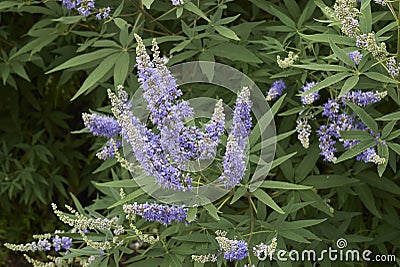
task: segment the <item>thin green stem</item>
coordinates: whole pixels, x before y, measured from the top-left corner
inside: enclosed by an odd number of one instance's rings
[[[251,220],[250,227],[250,234],[248,240],[247,244],[248,243],[249,245],[252,238],[254,230],[254,216],[253,207],[251,199],[251,196],[248,196],[248,198],[250,213]]]

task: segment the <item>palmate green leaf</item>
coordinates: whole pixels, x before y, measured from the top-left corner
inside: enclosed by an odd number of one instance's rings
[[[4,63],[0,62],[0,73],[3,83],[3,85],[6,85],[8,79],[10,74],[11,69],[9,65],[9,64]]]
[[[183,246],[181,247],[174,247],[169,250],[169,252],[173,254],[184,255],[192,255],[196,253],[197,252],[189,247]]]
[[[68,24],[73,24],[81,20],[82,18],[82,16],[69,16],[67,17],[61,17],[56,19],[52,19],[52,21],[59,22],[63,24],[70,25]]]
[[[208,243],[209,241],[209,239],[207,235],[202,233],[195,232],[193,233],[188,235],[174,236],[173,235],[172,239],[180,241],[189,242],[204,243]]]
[[[358,196],[361,200],[366,208],[373,214],[379,218],[383,218],[382,217],[376,206],[375,199],[375,198],[370,189],[369,186],[365,185],[356,186],[355,185],[354,190],[358,195]]]
[[[374,146],[376,143],[376,141],[374,140],[363,140],[354,146],[350,149],[346,151],[336,160],[335,164],[337,164],[344,161],[352,158],[360,154],[369,148]]]
[[[142,0],[143,5],[148,9],[150,9],[152,4],[154,1],[155,0]]]
[[[204,14],[202,10],[197,7],[194,3],[190,2],[186,2],[183,7],[187,10],[195,14],[204,19],[208,22],[210,22],[210,19]]]
[[[82,206],[78,199],[71,193],[70,194],[70,195],[75,205],[76,209],[79,213],[84,214],[82,215],[86,214],[83,207]]]
[[[400,136],[400,129],[396,130],[390,133],[388,137],[384,139],[388,140],[392,140]]]
[[[77,56],[71,59],[51,70],[46,72],[45,74],[49,74],[58,71],[65,69],[71,68],[87,64],[87,63],[95,61],[103,58],[119,51],[121,51],[114,48],[104,48],[106,49],[101,49],[93,52],[82,55]]]
[[[197,207],[189,207],[188,210],[187,214],[186,219],[188,222],[194,221],[196,218],[197,211]]]
[[[347,79],[342,87],[338,97],[342,97],[343,96],[352,89],[356,86],[359,81],[359,76],[352,76]]]
[[[272,145],[275,143],[285,139],[290,136],[294,134],[296,131],[296,129],[290,131],[277,135],[279,136],[274,136],[254,145],[252,145],[250,149],[250,153],[253,153],[258,151],[262,148],[264,148]]]
[[[267,112],[260,118],[254,128],[251,132],[249,138],[249,145],[252,149],[254,147],[252,146],[262,147],[257,143],[261,135],[273,121],[273,117],[271,113]],[[267,140],[269,141],[264,140],[262,145],[267,145],[266,141],[267,142],[270,143],[270,142],[274,143],[275,137],[272,137]]]
[[[376,119],[376,120],[381,121],[390,121],[394,120],[396,121],[400,120],[400,111],[398,111],[393,113],[392,113],[384,115],[384,116],[377,118]]]
[[[278,114],[278,116],[287,116],[295,114],[298,114],[304,110],[306,109],[303,107],[296,107],[294,108],[293,108]]]
[[[117,58],[117,54],[111,54],[101,62],[97,68],[89,75],[81,87],[75,94],[71,99],[71,101],[75,100],[76,98],[85,93],[95,85],[105,76],[107,72],[111,70],[116,62]]]
[[[122,49],[121,45],[116,42],[112,40],[98,40],[93,43],[92,47],[114,47]]]
[[[278,17],[281,22],[290,28],[294,30],[296,29],[296,25],[294,21],[287,15],[276,8],[272,5],[270,5],[269,8],[270,9],[269,13],[274,16]]]
[[[360,130],[351,130],[347,131],[340,131],[340,135],[343,139],[350,140],[363,140],[372,139],[372,136],[367,132]]]
[[[362,181],[367,183],[371,186],[390,193],[400,196],[400,187],[393,181],[388,178],[384,177],[378,177],[376,173],[374,172],[364,172],[360,174],[360,178]]]
[[[332,50],[337,57],[344,63],[349,66],[354,67],[356,67],[355,66],[354,62],[353,62],[345,51],[341,49],[331,40],[329,40],[329,43]]]
[[[25,69],[21,63],[14,61],[12,61],[11,65],[10,63],[11,71],[11,72],[16,74],[21,77],[30,82],[30,79],[28,75],[25,70]]]
[[[329,86],[337,83],[350,76],[351,76],[351,74],[347,72],[348,73],[339,73],[328,77],[320,82],[314,86],[308,91],[302,94],[302,96],[307,95],[320,90]],[[335,67],[339,67],[341,66],[337,66]]]
[[[97,169],[93,171],[93,174],[95,174],[103,171],[116,165],[117,164],[117,160],[114,158],[110,158],[112,159],[108,159],[101,164]]]
[[[300,28],[301,28],[306,20],[310,19],[316,8],[314,1],[308,1],[305,7],[301,10],[299,19],[298,19],[297,23],[297,27]],[[297,15],[296,17],[298,17]]]
[[[146,193],[146,192],[141,189],[138,189],[133,192],[127,195],[122,199],[118,201],[109,207],[107,208],[110,209],[111,209],[126,203],[131,201],[142,195]]]
[[[216,22],[215,21],[215,25],[222,25],[230,23],[234,21],[239,17],[240,17],[241,14],[239,14],[234,16],[223,18],[221,19]]]
[[[381,138],[384,139],[389,136],[389,135],[392,131],[394,127],[397,123],[397,121],[395,120],[393,120],[391,121],[385,125],[385,126],[382,131],[382,135]]]
[[[233,204],[238,200],[247,192],[247,188],[245,187],[238,187],[235,192],[231,201],[230,204]]]
[[[43,48],[51,43],[57,38],[59,37],[59,35],[57,29],[54,29],[54,32],[51,34],[37,38],[29,42],[18,50],[15,54],[10,57],[10,61],[11,60],[27,52],[31,51],[29,56],[31,56],[36,53],[41,51]]]
[[[303,190],[299,191],[295,191],[295,193],[300,195],[300,198],[304,201],[312,201],[311,206],[319,210],[332,217],[333,217],[333,209],[329,207],[327,203],[315,192],[311,190]]]
[[[124,7],[124,0],[121,0],[119,5],[115,10],[113,14],[113,17],[118,17],[121,13]]]
[[[316,143],[312,143],[307,150],[307,153],[299,164],[295,170],[295,181],[297,182],[301,181],[311,172],[316,168],[317,161],[319,160],[320,156],[320,150],[317,144]]]
[[[252,52],[248,49],[240,45],[238,45],[231,43],[223,43],[212,47],[208,50],[213,53],[215,56],[222,57],[229,59],[233,61],[240,61],[248,63],[262,63],[262,61]]]
[[[224,26],[220,26],[216,25],[212,27],[221,35],[230,39],[237,41],[241,40],[240,39],[233,30],[230,29]]]
[[[331,71],[342,72],[349,71],[349,69],[343,66],[334,65],[326,64],[310,64],[298,65],[294,64],[293,67],[310,70],[323,71]],[[350,73],[344,73],[347,75],[341,74],[344,76],[342,79],[335,81],[337,82],[351,75]],[[327,78],[330,78],[334,76],[331,76]],[[335,74],[338,75],[340,74]]]
[[[179,6],[178,8],[177,6],[176,13],[176,17],[179,18],[182,16],[184,8],[183,10],[183,7]]]
[[[311,242],[306,239],[302,236],[298,234],[293,231],[285,231],[283,230],[278,232],[278,235],[291,240],[295,241],[299,243],[303,243],[310,244]]]
[[[23,6],[24,4],[23,2],[15,1],[3,1],[1,2],[0,3],[0,11],[3,10],[4,10],[11,7],[18,6]]]
[[[182,266],[182,263],[177,256],[171,253],[167,253],[163,261],[160,266],[160,267],[164,267],[177,266],[177,267]]]
[[[395,29],[397,29],[397,23],[398,22],[394,21],[390,23],[384,27],[378,30],[375,35],[378,37],[384,34],[389,31],[391,31]]]
[[[277,230],[291,230],[304,228],[320,224],[327,220],[327,218],[322,218],[324,219],[310,219],[294,221],[288,222],[289,221],[280,222],[278,226],[277,224]]]
[[[282,105],[285,98],[287,94],[286,92],[285,94],[284,94],[275,102],[271,108],[271,113],[275,116]]]
[[[303,179],[302,184],[312,186],[316,189],[326,189],[339,187],[346,186],[360,182],[358,181],[360,180],[353,178],[349,178],[345,176],[340,175],[336,175],[332,174],[334,175],[314,175],[307,177],[304,181]]]
[[[265,191],[261,189],[256,189],[252,194],[258,199],[262,202],[276,211],[281,214],[284,214],[284,212],[275,202]]]
[[[288,182],[276,181],[266,180],[268,181],[264,181],[261,185],[262,188],[274,189],[291,190],[307,190],[312,189],[312,186],[301,185],[289,183]]]
[[[321,43],[329,43],[330,40],[337,44],[340,44],[348,46],[353,46],[354,44],[354,40],[351,38],[350,37],[333,34],[315,34],[309,35],[301,33],[299,33],[300,36],[305,39],[311,41]]]
[[[199,53],[199,51],[193,50],[188,50],[181,53],[175,55],[168,61],[167,66],[171,66],[175,64],[183,61],[189,58],[194,56]]]
[[[299,70],[286,70],[288,71],[283,71],[276,74],[272,75],[269,77],[270,79],[287,78],[293,76],[298,75],[303,73],[303,71]]]
[[[377,81],[384,83],[391,83],[396,84],[400,82],[398,81],[397,81],[386,75],[376,72],[365,72],[367,73],[362,73],[362,74],[371,79]]]
[[[292,152],[294,153],[291,153],[287,155],[280,157],[274,160],[271,167],[271,170],[276,167],[280,165],[298,153],[296,152]]]
[[[362,108],[351,102],[347,101],[346,100],[347,105],[356,113],[365,125],[369,128],[376,134],[379,132],[378,126],[375,120]]]
[[[284,3],[288,11],[291,15],[291,16],[295,18],[299,17],[301,13],[300,8],[296,2],[295,0],[284,0]]]
[[[372,18],[370,0],[365,0],[361,2],[361,6],[360,10],[361,14],[359,18],[360,27],[362,31],[363,32],[367,32],[365,33],[371,32],[372,26]]]

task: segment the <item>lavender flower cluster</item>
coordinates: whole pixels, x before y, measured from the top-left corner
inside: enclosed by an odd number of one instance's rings
[[[98,9],[96,9],[94,0],[59,0],[66,9],[71,10],[76,10],[78,11],[80,15],[87,17],[93,13],[93,12],[97,12],[96,17],[99,20],[103,19],[107,19],[111,10],[111,8],[110,7],[106,7]]]
[[[84,125],[95,135],[111,138],[108,144],[97,155],[101,160],[118,155],[118,150],[122,143],[115,137],[119,135],[126,140],[131,147],[136,159],[147,174],[155,177],[157,184],[165,188],[182,191],[192,190],[192,178],[186,170],[187,161],[210,159],[216,155],[216,150],[220,142],[220,138],[224,132],[225,117],[222,99],[217,102],[210,122],[205,125],[205,132],[195,126],[187,126],[186,121],[193,119],[193,111],[188,102],[181,99],[182,93],[178,86],[174,77],[165,65],[165,61],[161,58],[157,43],[153,39],[153,60],[148,54],[141,38],[135,35],[138,44],[136,50],[136,58],[138,73],[138,80],[144,91],[143,96],[147,103],[147,109],[150,113],[151,122],[157,127],[158,133],[154,133],[136,117],[132,113],[127,94],[120,85],[114,94],[110,89],[108,92],[112,107],[112,111],[115,118],[93,114],[83,114]],[[245,151],[249,134],[252,126],[250,92],[249,88],[244,87],[239,93],[236,103],[232,125],[230,129],[227,147],[224,157],[223,172],[219,179],[227,187],[233,186],[241,181],[245,172]]]
[[[135,202],[135,203],[131,204],[127,204],[123,205],[123,211],[126,213],[128,217],[132,215],[138,215],[142,217],[148,221],[159,222],[165,225],[169,225],[175,221],[184,222],[187,216],[187,208],[175,206],[163,205],[155,203],[148,204],[150,203],[139,204]]]
[[[361,61],[363,57],[363,55],[358,51],[355,51],[348,53],[348,55],[352,61],[353,61],[355,65],[359,65],[359,64]]]
[[[224,258],[230,261],[241,260],[248,256],[248,247],[246,242],[242,240],[235,240],[237,239],[232,240],[227,238],[226,236],[226,232],[224,231],[216,231],[217,237],[215,238],[218,243],[220,247],[220,251],[224,253],[223,254]]]
[[[374,132],[370,129],[357,117],[354,114],[350,115],[343,111],[347,105],[345,101],[351,102],[361,107],[365,107],[378,102],[386,96],[388,92],[373,92],[369,91],[365,92],[360,90],[356,91],[350,91],[340,98],[328,100],[324,105],[322,115],[328,118],[328,123],[319,127],[317,134],[319,137],[319,147],[324,160],[328,162],[336,162],[337,158],[335,154],[337,150],[336,143],[340,141],[347,150],[359,143],[361,140],[344,140],[340,135],[340,131],[359,130],[368,131],[372,137],[377,138],[377,145],[380,134]],[[314,116],[309,114],[298,119],[296,129],[298,134],[298,138],[304,148],[309,148],[309,138],[311,134],[311,127],[308,120]],[[371,162],[378,165],[385,163],[385,160],[378,155],[375,146],[366,150],[357,156],[355,160],[363,161],[366,163]],[[302,105],[307,105],[311,104],[319,98],[318,91],[301,96]],[[272,95],[271,99],[275,99],[282,94],[282,90],[276,90],[277,85],[273,85],[267,93],[267,98]],[[349,56],[357,65],[362,58],[361,52],[356,51],[349,54]],[[304,94],[313,88],[318,83],[314,82],[307,82],[302,88],[301,94]],[[277,84],[283,84],[280,80]],[[230,140],[228,138],[228,146]]]
[[[361,141],[358,140],[344,140],[340,135],[340,131],[355,130],[361,130],[368,131],[374,138],[379,138],[379,133],[375,133],[364,124],[358,117],[339,112],[346,106],[345,100],[352,102],[357,105],[363,107],[378,102],[386,96],[387,92],[372,92],[352,91],[337,99],[331,100],[324,104],[324,109],[322,115],[329,119],[329,123],[326,125],[321,125],[317,133],[319,138],[321,153],[325,161],[331,162],[335,162],[337,159],[335,155],[336,150],[335,145],[337,141],[342,142],[346,150],[349,149]],[[371,162],[378,165],[384,163],[384,159],[377,155],[375,148],[369,148],[356,157],[357,160],[361,160],[365,162]]]

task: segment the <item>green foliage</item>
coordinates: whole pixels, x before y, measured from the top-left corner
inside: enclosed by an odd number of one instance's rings
[[[135,247],[136,236],[131,229],[123,246],[113,248],[94,261],[95,266],[221,266],[242,266],[250,262],[258,266],[301,266],[295,262],[260,261],[250,252],[249,259],[232,263],[220,259],[215,263],[193,263],[190,256],[211,253],[219,249],[214,237],[215,230],[226,230],[229,237],[247,241],[250,247],[262,242],[267,243],[276,235],[279,249],[314,249],[318,251],[334,246],[339,238],[346,238],[350,249],[369,249],[375,254],[394,254],[399,265],[400,241],[399,211],[400,207],[399,143],[400,93],[398,80],[388,74],[384,63],[367,51],[363,51],[363,58],[357,67],[347,54],[358,49],[355,40],[341,33],[339,24],[324,7],[333,7],[334,1],[271,1],[263,0],[239,1],[221,0],[187,1],[181,6],[175,7],[168,1],[159,0],[133,1],[97,1],[112,8],[110,19],[97,21],[93,16],[86,18],[64,8],[57,1],[0,2],[0,74],[2,85],[0,102],[1,137],[0,152],[1,209],[9,215],[10,224],[0,221],[14,235],[21,229],[38,222],[45,223],[37,214],[45,214],[43,205],[52,202],[63,203],[69,198],[68,191],[81,196],[82,206],[77,198],[72,198],[79,212],[91,217],[124,217],[120,206],[125,203],[153,201],[131,178],[129,172],[118,166],[116,160],[110,159],[100,165],[90,152],[100,148],[105,139],[95,143],[80,131],[78,135],[71,132],[82,128],[80,113],[90,108],[109,114],[109,106],[100,108],[106,101],[106,89],[123,83],[133,93],[138,87],[135,66],[135,48],[134,33],[141,35],[148,46],[155,36],[163,54],[170,57],[168,65],[192,60],[221,62],[244,72],[265,92],[276,79],[283,79],[288,87],[285,95],[274,102],[271,109],[275,117],[277,145],[276,156],[271,168],[260,188],[251,192],[248,182],[236,187],[222,199],[203,207],[189,208],[189,217],[196,220],[188,225],[174,224],[168,227],[136,218],[135,225],[140,231],[157,234],[162,241]],[[364,130],[340,131],[341,138],[361,141],[349,150],[340,147],[336,164],[324,162],[320,156],[317,134],[311,134],[309,147],[305,150],[295,136],[296,120],[305,114],[313,113],[315,117],[311,124],[314,133],[327,120],[321,116],[322,106],[303,106],[299,100],[301,88],[306,81],[319,82],[307,94],[318,91],[324,100],[341,97],[355,89],[374,90],[384,88],[389,95],[379,103],[363,108],[348,101],[346,108],[353,113],[374,133],[382,133],[378,140]],[[372,1],[361,1],[360,28],[366,33],[374,31],[378,42],[385,42],[389,53],[398,55],[397,25],[389,8],[380,6]],[[184,97],[217,96],[233,99],[217,89],[204,86],[184,87]],[[377,154],[386,161],[378,166],[356,160],[356,156],[378,143]],[[99,251],[87,245],[78,234],[71,234],[82,245],[64,258],[99,256]],[[290,51],[300,58],[289,67],[282,70],[277,63],[277,56],[286,57]],[[270,143],[257,144],[260,133],[254,131],[250,139],[250,153],[257,154],[261,146]],[[14,227],[21,214],[12,214],[22,208],[28,208],[26,221]],[[113,234],[100,232],[91,234],[92,240],[101,241]],[[13,237],[2,231],[0,236],[8,241],[21,241],[26,235]],[[85,190],[93,179],[97,194],[93,202],[93,189]],[[340,266],[325,259],[319,266]],[[51,224],[43,227],[42,231],[53,231],[56,227]],[[398,14],[398,1],[388,5]],[[124,189],[126,196],[121,200],[120,188]]]

